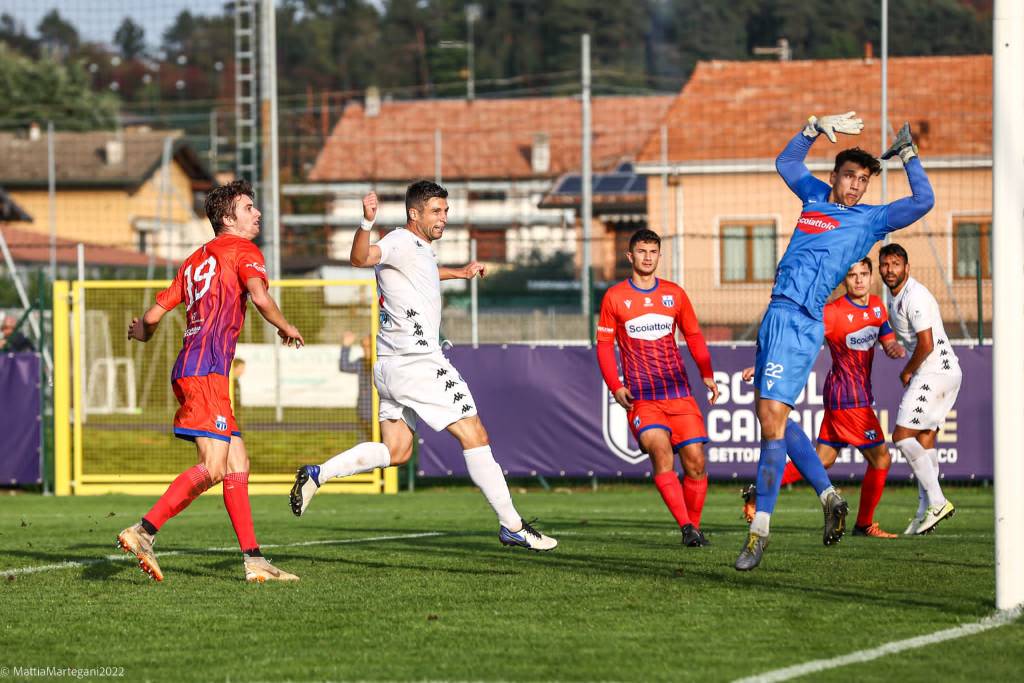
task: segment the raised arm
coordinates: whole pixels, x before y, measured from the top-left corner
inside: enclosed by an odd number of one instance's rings
[[[793,193],[804,202],[813,198],[820,199],[827,198],[830,188],[827,184],[813,176],[805,164],[805,158],[817,137],[823,133],[834,143],[837,139],[835,133],[859,134],[863,126],[861,119],[855,117],[855,112],[848,112],[844,114],[826,116],[819,118],[811,116],[803,130],[794,136],[776,159],[776,169]]]
[[[891,147],[882,156],[883,160],[899,155],[904,165],[911,191],[911,196],[896,200],[887,206],[886,227],[887,231],[907,227],[925,216],[934,206],[934,192],[918,156],[916,147],[913,143],[909,123],[904,123]]]
[[[380,263],[382,256],[381,250],[378,246],[369,244],[369,235],[375,221],[378,205],[378,197],[373,191],[363,197],[363,219],[355,234],[350,252],[350,263],[356,267],[371,267]]]

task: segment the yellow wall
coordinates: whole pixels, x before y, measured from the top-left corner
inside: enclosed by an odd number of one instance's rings
[[[778,231],[777,257],[783,254],[802,206],[775,172],[673,177],[668,188],[668,226],[664,219],[664,192],[659,177],[652,177],[648,184],[648,219],[650,227],[663,237],[661,274],[667,278],[672,271],[673,239],[679,229],[683,235],[684,284],[704,325],[755,324],[769,299],[771,284],[720,284],[720,243],[717,230],[722,220],[752,218],[775,219]],[[936,207],[921,221],[893,234],[893,240],[905,246],[911,258],[911,273],[931,289],[940,303],[950,336],[962,336],[959,324],[954,305],[954,297],[964,318],[976,321],[976,285],[974,280],[953,280],[952,297],[941,277],[940,266],[952,279],[954,260],[951,230],[955,215],[991,215],[991,169],[963,170],[934,170],[928,173],[936,194]],[[888,202],[910,194],[904,171],[893,168],[888,175]],[[984,320],[991,320],[991,281],[983,282]],[[880,177],[873,178],[865,202],[874,204],[880,201]],[[678,185],[682,186],[682,202],[678,202]],[[875,292],[882,291],[876,275]],[[871,252],[875,259],[879,244]],[[826,181],[828,174],[816,174]]]
[[[138,250],[138,232],[132,228],[133,220],[140,218],[154,219],[161,215],[167,220],[183,223],[194,218],[191,180],[178,164],[173,163],[170,172],[171,199],[160,202],[161,175],[159,169],[133,193],[123,189],[97,188],[65,188],[58,185],[56,196],[56,212],[57,234],[60,238],[121,247],[133,250]],[[46,188],[25,190],[12,189],[8,192],[14,201],[33,217],[32,223],[19,223],[17,227],[49,235],[49,197]]]

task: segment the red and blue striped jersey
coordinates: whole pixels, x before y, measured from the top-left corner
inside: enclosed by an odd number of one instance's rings
[[[195,251],[184,261],[171,285],[157,295],[156,304],[169,311],[183,302],[186,308],[186,323],[181,350],[172,371],[172,380],[183,377],[216,374],[228,376],[236,345],[245,317],[248,294],[246,283],[249,278],[257,277],[267,281],[263,255],[250,240],[232,235],[220,235]]]
[[[833,361],[824,384],[824,401],[826,408],[833,410],[873,406],[871,375],[875,345],[881,340],[896,339],[888,321],[887,310],[879,296],[870,295],[867,306],[860,306],[844,296],[826,305],[823,310],[825,337]]]
[[[687,374],[675,337],[677,327],[681,329],[689,349],[703,377],[713,378],[710,357],[693,308],[684,290],[673,282],[657,279],[653,287],[645,290],[636,286],[630,278],[608,289],[603,298],[597,332],[598,359],[602,374],[612,393],[622,386],[615,363],[613,342],[618,344],[625,385],[636,400],[658,400],[690,397],[692,393]]]

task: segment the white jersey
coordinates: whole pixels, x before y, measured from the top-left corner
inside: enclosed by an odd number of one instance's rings
[[[959,374],[960,370],[958,360],[945,332],[938,304],[934,297],[926,287],[909,276],[901,291],[889,301],[889,322],[897,337],[909,354],[913,354],[917,344],[917,333],[931,329],[934,347],[932,351],[917,370],[916,375],[935,374]]]
[[[393,231],[376,243],[381,251],[381,262],[374,268],[381,301],[379,329],[377,343],[377,354],[383,356],[432,353],[440,350],[439,337],[442,303],[437,258],[429,243],[405,228],[400,228]]]

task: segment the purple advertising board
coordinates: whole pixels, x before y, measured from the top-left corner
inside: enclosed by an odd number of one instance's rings
[[[4,447],[0,451],[0,485],[13,485],[36,484],[41,481],[40,418],[40,357],[34,353],[0,354],[0,434],[4,435]]]
[[[593,347],[543,347],[488,345],[479,348],[455,347],[448,356],[469,384],[498,462],[509,476],[640,478],[650,476],[650,464],[629,433],[625,411],[614,402],[601,379]],[[714,480],[753,479],[759,454],[759,434],[752,386],[741,379],[742,369],[753,364],[753,346],[714,346],[710,349],[721,396],[717,405],[710,407],[702,390],[698,392],[710,440],[705,449],[708,473]],[[942,473],[949,480],[992,479],[993,469],[992,398],[992,347],[955,346],[964,377],[958,399],[939,435],[937,446]],[[419,475],[433,477],[467,477],[467,471],[459,444],[450,436],[420,425]],[[876,354],[872,377],[876,406],[884,432],[891,435],[902,391],[898,376],[904,362],[890,360],[880,352]],[[823,351],[791,415],[814,440],[824,412],[821,390],[831,360]],[[834,481],[859,479],[866,470],[862,454],[853,448],[843,450],[831,471]],[[899,451],[890,445],[894,460],[891,479],[910,479],[910,470]],[[691,384],[700,376],[684,348]]]

